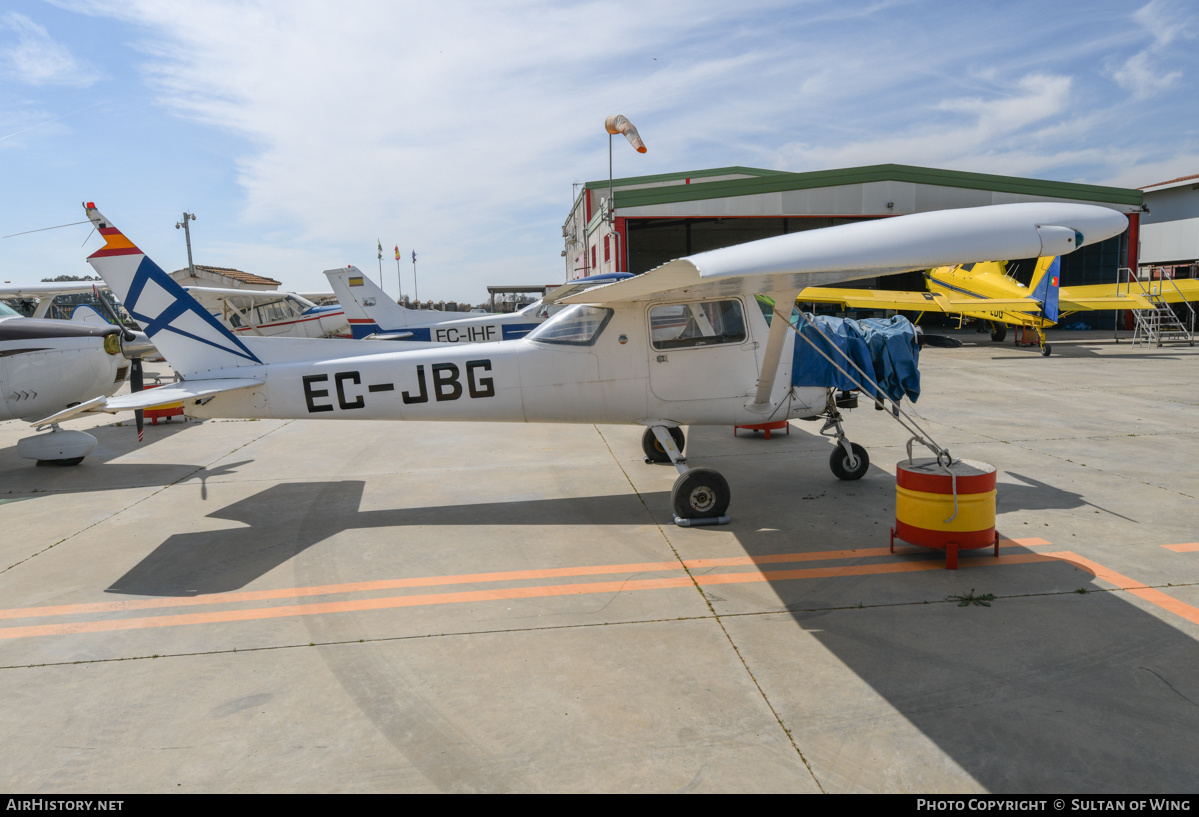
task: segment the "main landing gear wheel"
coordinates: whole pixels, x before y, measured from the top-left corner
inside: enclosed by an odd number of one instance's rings
[[[691,468],[677,479],[672,490],[672,504],[675,516],[684,519],[718,518],[725,515],[731,498],[730,490],[727,482],[721,474],[711,468]]]
[[[995,322],[991,324],[991,337],[994,342],[1001,343],[1005,339],[1007,332],[1007,326],[1004,324]]]
[[[857,443],[849,443],[856,461],[852,463],[843,446],[839,444],[835,447],[830,458],[830,467],[834,475],[840,480],[856,480],[862,478],[866,473],[869,467],[869,458],[865,449]]]
[[[1046,343],[1041,345],[1040,350],[1041,356],[1048,357],[1051,353],[1051,346]]]
[[[657,439],[652,428],[646,428],[642,441],[643,450],[647,463],[670,463],[670,457]],[[685,437],[681,428],[671,426],[668,430],[675,443],[676,447],[682,452],[685,444]]]

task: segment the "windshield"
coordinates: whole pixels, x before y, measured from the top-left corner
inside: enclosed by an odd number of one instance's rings
[[[530,340],[547,343],[574,345],[590,345],[594,343],[611,317],[613,310],[584,305],[575,305],[568,307],[540,325],[525,337]]]
[[[20,316],[20,314],[0,301],[0,317],[5,317]]]

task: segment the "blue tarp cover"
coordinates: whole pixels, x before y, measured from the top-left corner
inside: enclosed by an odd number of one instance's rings
[[[915,329],[911,322],[901,316],[884,319],[851,320],[827,316],[813,316],[807,313],[797,321],[801,337],[795,339],[792,385],[832,387],[848,390],[860,388],[854,380],[861,381],[862,394],[876,398],[875,391],[845,359],[844,355],[830,349],[826,336],[865,372],[871,375],[886,396],[897,402],[906,394],[915,403],[919,395],[918,346]],[[809,339],[854,379],[845,376],[803,339]]]

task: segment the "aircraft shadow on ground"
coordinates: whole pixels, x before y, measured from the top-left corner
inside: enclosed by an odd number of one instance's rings
[[[870,688],[870,694],[846,695],[834,712],[805,700],[803,691],[764,690],[786,702],[778,713],[822,783],[835,790],[860,789],[867,780],[924,790],[940,777],[923,777],[918,754],[932,751],[921,743],[913,757],[904,756],[907,737],[870,749],[881,721],[901,719],[916,729],[981,789],[992,792],[1172,792],[1192,790],[1199,740],[1199,647],[1188,634],[1110,592],[1065,593],[1062,587],[1102,590],[1089,575],[1064,560],[1005,566],[968,574],[971,561],[991,556],[964,555],[961,573],[938,570],[806,580],[771,580],[769,586],[793,621]],[[664,492],[359,512],[363,481],[280,484],[216,511],[210,517],[243,523],[243,529],[175,534],[108,588],[109,592],[156,596],[191,596],[239,589],[316,543],[347,529],[440,525],[634,525],[661,522],[670,501]],[[783,539],[754,523],[730,526],[749,555],[777,553],[782,543],[794,550],[862,547],[860,530],[845,530],[844,541]],[[1019,476],[1029,487],[1012,502],[1019,507],[1075,507],[1086,503],[1078,496]],[[1023,593],[994,600],[989,608],[940,603],[949,593],[986,593],[988,581],[1002,577],[1008,586],[1017,574]],[[749,478],[736,512],[747,521],[769,512],[758,497],[770,493]],[[860,770],[844,755],[856,729],[862,729]],[[870,605],[872,598],[894,598],[899,583],[909,603]],[[941,560],[939,552],[889,556],[893,560]],[[797,659],[795,684],[802,688],[804,668]],[[865,768],[872,763],[892,764],[887,768]]]
[[[189,466],[152,464],[140,465],[108,464],[114,460],[169,438],[186,430],[193,423],[171,422],[153,426],[147,421],[145,425],[144,441],[139,443],[135,426],[130,418],[118,426],[116,422],[108,425],[83,429],[97,439],[97,449],[78,466],[40,466],[32,460],[18,457],[16,445],[0,449],[0,493],[7,489],[19,493],[25,490],[52,491],[71,490],[74,483],[87,486],[86,491],[109,487],[113,470],[137,471],[144,470],[147,476],[137,482],[150,485],[160,484],[157,474],[172,473],[177,478],[179,469]],[[102,476],[94,468],[104,465]],[[3,484],[6,479],[14,480],[10,487]],[[34,431],[30,427],[28,436],[34,436]],[[126,487],[127,481],[123,480],[119,484]]]
[[[247,527],[227,530],[174,534],[109,587],[106,592],[155,596],[192,596],[238,590],[312,546],[347,529],[447,525],[579,525],[583,526],[652,524],[641,498],[633,494],[370,511],[359,511],[365,484],[361,481],[282,483],[208,514],[209,518],[240,522]],[[645,494],[645,501],[669,504],[668,494]]]
[[[818,777],[833,790],[862,790],[865,784],[928,792],[941,778],[918,767],[920,754],[930,752],[905,736],[875,747],[879,734],[902,735],[907,727],[889,733],[886,720],[910,723],[985,792],[1055,793],[1194,791],[1194,765],[1199,756],[1199,647],[1182,618],[1147,612],[1067,560],[989,566],[990,548],[962,554],[960,569],[841,576],[832,578],[770,581],[771,588],[792,619],[869,688],[869,692],[838,694],[836,710],[806,701],[804,692],[767,690],[795,704],[780,706],[780,716]],[[1094,507],[1121,519],[1128,518],[1090,504],[1081,496],[1014,473],[1025,485],[1000,485],[1000,510]],[[750,556],[784,552],[777,532],[747,524],[736,532],[740,544]],[[738,518],[764,517],[767,488],[747,473],[740,476]],[[826,536],[847,526],[845,518],[838,527],[822,527],[822,548],[860,547],[873,527],[850,526],[840,544]],[[941,551],[907,548],[905,552],[858,561],[944,564]],[[860,496],[835,498],[846,518],[880,515]],[[962,608],[949,596],[992,592],[1002,594],[989,607],[972,604]],[[725,602],[712,598],[740,592],[714,585],[707,594],[718,611]],[[802,691],[805,665],[795,658],[794,685]],[[1058,550],[1006,547],[1004,556]],[[763,571],[809,566],[763,564]],[[1000,536],[1020,535],[1019,528],[1005,531],[1001,523]],[[872,544],[886,548],[885,533]]]
[[[1138,521],[1085,500],[1081,494],[1060,489],[1027,476],[1008,471],[1005,475],[1021,480],[1022,484],[1015,484],[1008,482],[1000,482],[997,489],[996,510],[998,515],[1021,510],[1067,510],[1086,507],[1132,522]]]
[[[69,467],[39,466],[28,460],[19,460],[11,469],[0,466],[0,496],[26,494],[18,498],[27,499],[66,493],[82,493],[183,484],[197,481],[201,483],[202,499],[207,499],[207,482],[211,479],[236,473],[238,468],[254,460],[246,460],[203,467],[194,463],[146,464],[103,463],[103,467],[89,468],[87,459],[82,465]]]

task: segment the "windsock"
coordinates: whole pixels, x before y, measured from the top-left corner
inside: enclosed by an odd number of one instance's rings
[[[625,135],[631,145],[640,153],[646,153],[647,149],[633,124],[623,115],[608,116],[605,122],[605,128],[609,134],[616,134],[620,133]]]

